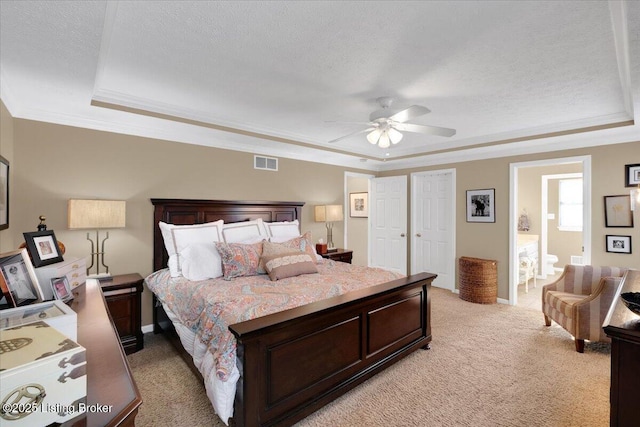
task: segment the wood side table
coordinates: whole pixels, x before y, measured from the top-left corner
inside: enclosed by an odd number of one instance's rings
[[[352,262],[353,251],[345,249],[337,249],[337,250],[323,254],[321,254],[322,258],[331,259],[335,261],[343,262],[351,264]]]
[[[130,354],[143,349],[143,335],[141,327],[141,294],[143,290],[143,279],[141,275],[137,273],[132,274],[116,275],[107,278],[102,278],[99,280],[108,308],[110,314],[117,331],[126,354]]]

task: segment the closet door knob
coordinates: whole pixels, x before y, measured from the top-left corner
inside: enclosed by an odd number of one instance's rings
[[[417,237],[421,237],[421,233],[417,233],[416,235]]]
[[[400,237],[401,235],[401,237],[405,237],[405,233],[401,233]]]

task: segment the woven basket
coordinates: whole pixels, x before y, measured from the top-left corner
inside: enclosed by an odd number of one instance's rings
[[[466,301],[483,304],[492,304],[497,302],[497,261],[468,257],[461,257],[459,260],[459,297]]]

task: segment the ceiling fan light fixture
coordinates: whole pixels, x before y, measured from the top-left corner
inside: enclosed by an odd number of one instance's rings
[[[377,144],[380,137],[382,133],[382,130],[378,128],[367,134],[367,139],[370,143],[374,145]]]
[[[390,141],[389,136],[387,131],[383,132],[379,139],[378,144],[380,148],[388,148],[390,145]]]
[[[401,141],[403,137],[402,133],[393,128],[389,128],[388,132],[388,136],[392,144],[397,144]]]

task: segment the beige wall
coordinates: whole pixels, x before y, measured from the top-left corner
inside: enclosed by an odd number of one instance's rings
[[[3,106],[1,154],[12,162],[11,227],[0,234],[2,248],[15,248],[22,240],[22,232],[36,229],[39,214],[47,215],[47,225],[67,247],[66,257],[86,257],[90,249],[84,232],[66,230],[66,203],[69,198],[123,199],[127,201],[127,228],[113,231],[106,247],[107,261],[114,274],[138,272],[144,276],[152,271],[152,207],[149,198],[243,199],[304,201],[302,229],[312,231],[315,239],[326,236],[324,225],[313,222],[313,206],[317,204],[341,204],[345,197],[345,168],[280,158],[279,172],[253,170],[253,154],[217,149],[10,118]],[[592,260],[594,264],[640,267],[638,252],[632,255],[605,253],[604,236],[613,232],[632,236],[636,248],[640,243],[640,217],[636,214],[636,227],[631,229],[608,229],[604,227],[603,196],[626,193],[622,177],[625,164],[639,163],[640,142],[626,144],[452,164],[381,173],[380,176],[391,176],[426,170],[457,169],[456,256],[474,256],[498,260],[499,298],[508,299],[509,163],[592,154],[593,188]],[[496,188],[496,224],[467,223],[465,217],[465,189]],[[145,290],[143,302],[143,324],[151,323],[151,295]],[[334,242],[342,248],[344,231],[341,224],[335,224]],[[350,236],[349,245],[352,250],[363,235]],[[358,264],[366,264],[360,257],[364,250],[359,248],[355,255]],[[354,234],[359,227],[349,222]]]
[[[9,172],[9,181],[13,184],[13,171],[15,167],[14,162],[14,121],[3,102],[0,101],[0,156],[4,157],[10,163]],[[5,230],[0,230],[0,252],[5,252],[15,248],[13,237],[9,228]],[[14,194],[11,190],[9,193],[9,206],[10,210],[9,215],[9,225],[11,225],[14,219]]]
[[[368,192],[368,186],[369,178],[361,176],[347,176],[347,204],[345,212],[345,216],[347,223],[347,243],[348,249],[354,250],[352,264],[368,266],[368,218],[355,217],[355,218],[350,217],[349,207],[349,194],[352,193]]]
[[[138,272],[144,276],[152,272],[152,207],[149,198],[172,198],[303,201],[302,231],[312,231],[315,240],[326,235],[324,225],[313,221],[313,206],[317,204],[341,204],[344,199],[344,168],[280,158],[278,172],[253,170],[253,154],[183,144],[18,119],[14,119],[15,163],[13,170],[14,214],[7,234],[13,239],[12,247],[23,241],[22,232],[36,229],[39,214],[47,216],[47,225],[67,247],[66,257],[87,257],[90,251],[85,232],[67,229],[67,199],[73,198],[121,199],[127,201],[126,229],[111,230],[106,246],[106,262],[113,274]],[[151,295],[147,290],[143,295],[143,324],[151,324]],[[343,223],[335,223],[334,241],[337,246],[343,247]]]
[[[545,153],[466,162],[383,172],[380,176],[409,175],[414,172],[429,170],[456,169],[456,207],[456,259],[462,256],[470,256],[498,260],[498,298],[508,299],[509,245],[509,185],[510,164],[529,161],[591,155],[592,161],[592,264],[640,268],[640,257],[636,248],[634,254],[615,254],[605,252],[605,234],[631,235],[632,245],[637,248],[640,244],[640,214],[635,214],[636,227],[623,229],[604,228],[603,196],[629,193],[629,189],[624,187],[624,164],[640,163],[640,141],[630,143]],[[466,190],[496,188],[496,223],[467,223],[464,210]]]

